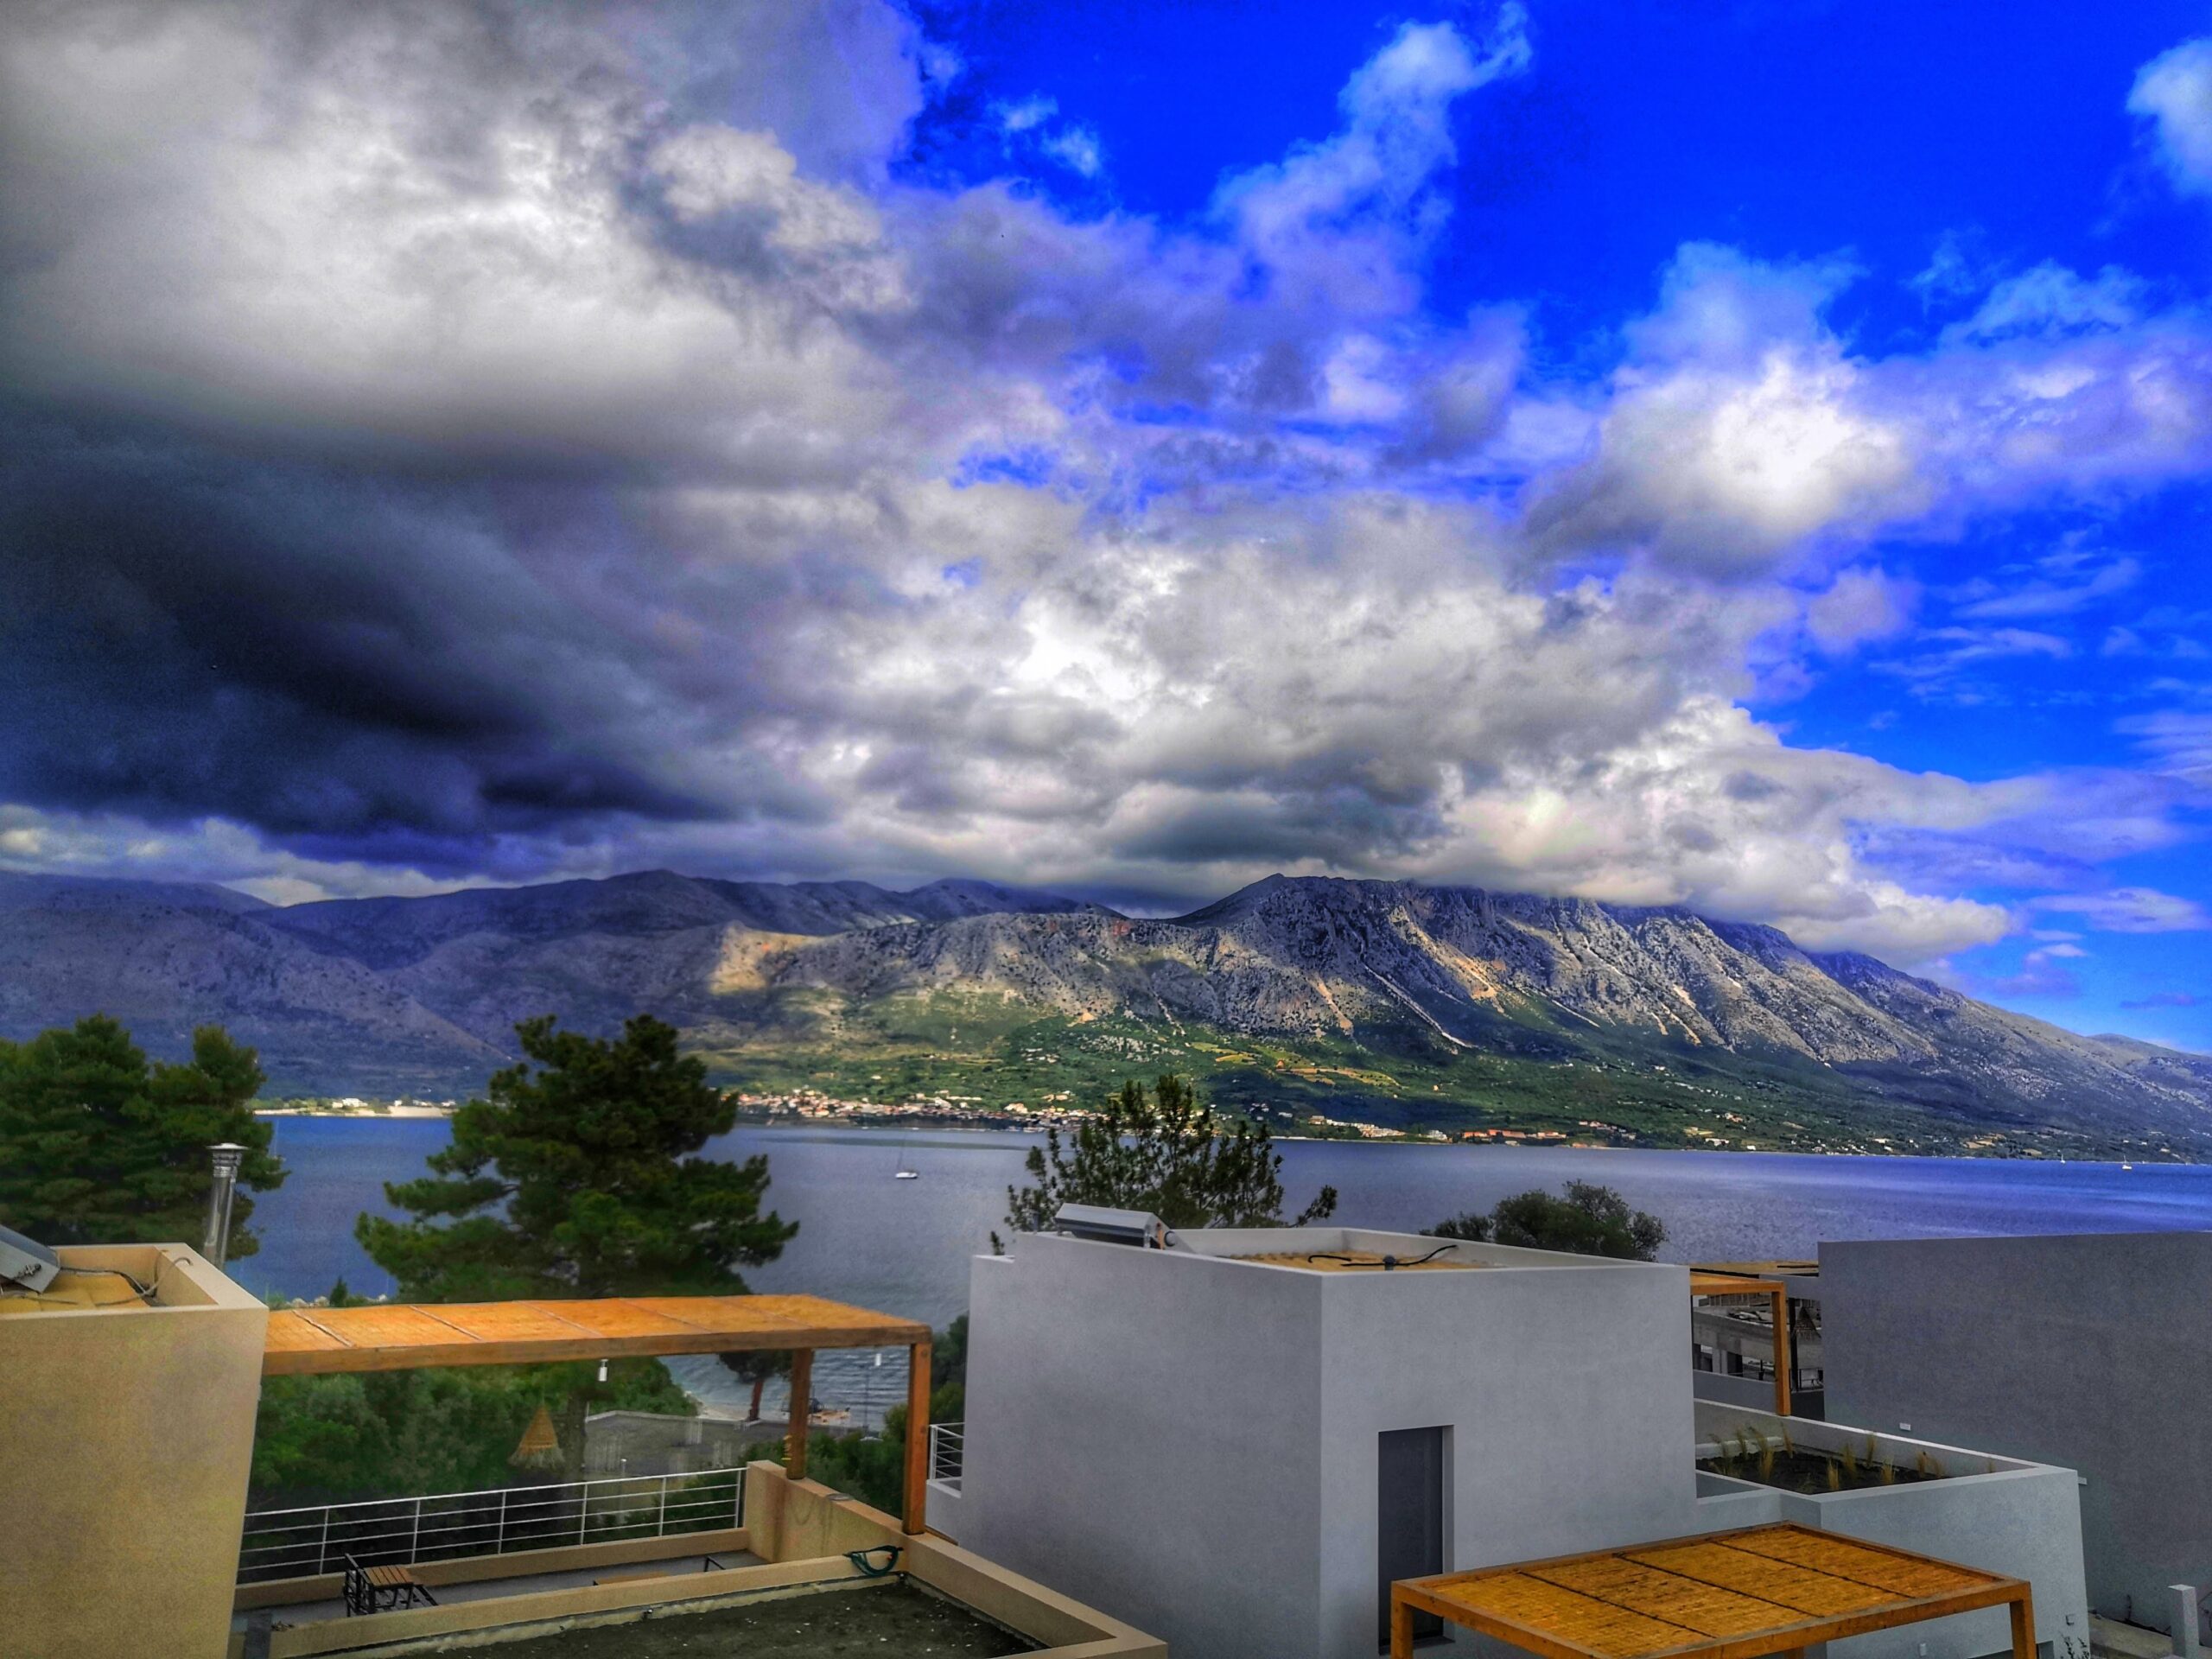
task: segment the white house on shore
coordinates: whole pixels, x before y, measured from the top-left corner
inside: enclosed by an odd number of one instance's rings
[[[1686,1353],[1691,1300],[1688,1269],[1337,1227],[1169,1231],[1154,1224],[1131,1230],[1139,1245],[1059,1234],[1025,1235],[973,1266],[966,1420],[957,1469],[940,1465],[930,1506],[934,1526],[971,1548],[1165,1637],[1177,1659],[1369,1659],[1384,1641],[1393,1580],[1788,1520],[2031,1580],[2037,1641],[2059,1653],[2087,1638],[2075,1476],[2069,1471],[1745,1410],[1723,1427],[1694,1400]],[[1945,1477],[1807,1495],[1699,1469],[1699,1446],[1725,1433],[1790,1443]],[[2004,1615],[1987,1610],[1838,1643],[1834,1659],[1970,1659],[2008,1647]],[[1440,1643],[1483,1640],[1445,1626]]]

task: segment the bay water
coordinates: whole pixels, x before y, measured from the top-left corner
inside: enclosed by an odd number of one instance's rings
[[[1702,1262],[1812,1256],[1823,1239],[2212,1229],[2212,1166],[1551,1148],[1328,1141],[1281,1142],[1287,1213],[1296,1213],[1325,1183],[1338,1190],[1338,1222],[1414,1231],[1464,1211],[1486,1211],[1507,1194],[1580,1179],[1608,1185],[1667,1224],[1666,1260]],[[747,1125],[711,1145],[709,1156],[769,1158],[771,1206],[800,1229],[778,1261],[745,1274],[754,1290],[816,1294],[943,1326],[965,1308],[970,1262],[1003,1224],[1007,1185],[1023,1181],[1023,1157],[1042,1137],[1011,1132]],[[261,1249],[231,1264],[233,1276],[255,1293],[315,1297],[342,1276],[357,1294],[383,1294],[390,1282],[353,1243],[354,1219],[364,1211],[391,1214],[382,1185],[423,1174],[425,1159],[449,1138],[444,1119],[276,1117],[276,1149],[291,1173],[282,1189],[259,1197],[253,1221]],[[904,1395],[903,1353],[823,1353],[815,1372],[817,1395],[869,1424]],[[741,1403],[747,1391],[709,1356],[670,1362],[683,1385],[715,1407]],[[903,1160],[920,1179],[894,1180]]]

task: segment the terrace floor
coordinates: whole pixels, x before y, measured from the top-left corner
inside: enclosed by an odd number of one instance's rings
[[[604,1566],[562,1572],[442,1584],[432,1587],[439,1605],[447,1606],[552,1590],[581,1588],[607,1582],[627,1582],[651,1577],[679,1577],[707,1571],[707,1557],[694,1554],[645,1562]],[[276,1605],[269,1609],[274,1624],[298,1624],[345,1618],[343,1600],[333,1598],[322,1600]],[[745,1550],[721,1550],[710,1557],[717,1567],[730,1568],[763,1565],[762,1558]],[[232,1620],[233,1630],[245,1629],[247,1615],[238,1613]]]
[[[1033,1644],[953,1604],[897,1581],[807,1592],[742,1606],[688,1613],[664,1611],[649,1621],[634,1619],[500,1643],[486,1650],[501,1659],[632,1659],[636,1656],[681,1655],[689,1659],[842,1659],[849,1656],[942,1656],[945,1659],[989,1659],[1037,1651]]]

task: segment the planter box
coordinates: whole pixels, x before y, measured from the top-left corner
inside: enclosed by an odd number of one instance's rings
[[[1786,1521],[2027,1580],[2033,1589],[2037,1642],[2058,1659],[2088,1659],[2088,1611],[2082,1557],[2077,1476],[2069,1470],[1893,1435],[1876,1434],[1872,1460],[1911,1471],[1925,1455],[1942,1467],[1943,1478],[1806,1495],[1700,1470],[1697,1478],[1700,1529],[1709,1530]],[[2007,1621],[2002,1610],[1988,1610],[1831,1643],[1829,1659],[1974,1659],[2009,1648]],[[1863,1464],[1869,1461],[1869,1432],[1841,1425],[1706,1408],[1700,1409],[1700,1431],[1713,1436],[1697,1448],[1700,1459],[1722,1452],[1724,1441],[1743,1430],[1808,1451],[1851,1451]]]

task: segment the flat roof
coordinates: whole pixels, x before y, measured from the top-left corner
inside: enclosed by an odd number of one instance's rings
[[[775,1351],[911,1345],[931,1338],[928,1325],[810,1295],[672,1297],[293,1308],[273,1313],[268,1320],[263,1374],[285,1376],[761,1350]]]
[[[45,1291],[38,1292],[13,1288],[0,1289],[0,1316],[60,1311],[86,1311],[112,1308],[145,1308],[154,1306],[130,1281],[118,1274],[72,1269],[65,1266]]]
[[[1658,1659],[1658,1656],[1704,1656],[1706,1659],[1748,1659],[1861,1633],[2008,1603],[2014,1604],[2016,1649],[2030,1589],[2024,1581],[1873,1543],[1786,1523],[1397,1582],[1392,1600],[1553,1659]]]
[[[1440,1256],[1433,1260],[1401,1259],[1389,1254],[1367,1251],[1310,1252],[1246,1252],[1227,1259],[1325,1272],[1359,1272],[1448,1269],[1467,1270],[1483,1268],[1486,1264],[1478,1262],[1446,1260]]]

